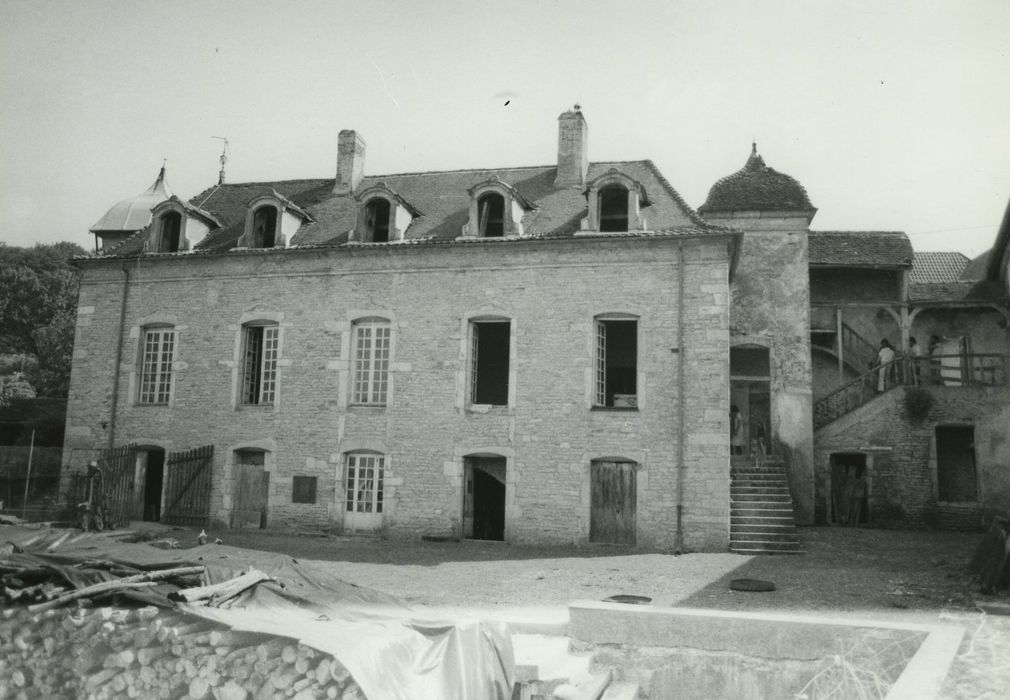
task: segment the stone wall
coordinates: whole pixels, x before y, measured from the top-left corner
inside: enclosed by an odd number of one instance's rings
[[[211,506],[214,519],[227,524],[233,507],[235,449],[266,449],[270,482],[268,523],[278,527],[339,527],[343,519],[346,453],[366,449],[386,455],[384,531],[410,536],[460,534],[464,456],[489,453],[506,457],[506,540],[517,542],[582,542],[589,536],[589,461],[603,457],[620,457],[638,462],[637,543],[668,548],[675,538],[677,502],[684,504],[685,545],[691,549],[725,550],[729,527],[728,368],[729,327],[728,236],[684,240],[684,340],[678,338],[679,241],[668,238],[383,246],[319,250],[287,250],[85,262],[68,413],[65,468],[77,468],[109,444],[155,445],[170,450],[215,445]],[[607,312],[638,316],[638,410],[593,409],[595,316]],[[481,316],[511,319],[510,405],[474,408],[467,401],[470,320]],[[390,319],[392,331],[389,401],[385,407],[348,406],[352,320],[372,315]],[[256,319],[275,320],[281,329],[277,405],[244,407],[237,402],[242,323]],[[142,326],[165,322],[177,328],[177,349],[170,406],[140,405],[136,402]],[[317,503],[291,504],[292,476],[317,476]],[[115,421],[111,415],[125,269],[129,279]],[[680,401],[686,427],[684,493],[677,497]],[[678,352],[684,352],[685,376],[678,377]]]
[[[831,454],[840,452],[866,454],[871,519],[896,519],[903,525],[917,527],[928,525],[959,529],[978,527],[982,514],[1005,512],[1010,506],[1010,387],[927,387],[934,401],[927,417],[920,422],[907,417],[905,406],[906,388],[896,389],[876,398],[853,412],[818,430],[815,435],[815,462],[817,469],[817,515],[822,523],[826,517],[831,496]],[[971,503],[938,503],[936,441],[936,426],[973,426],[979,500]]]

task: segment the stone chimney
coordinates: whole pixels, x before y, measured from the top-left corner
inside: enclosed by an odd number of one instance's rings
[[[337,194],[348,194],[354,191],[361,182],[363,175],[365,152],[365,141],[353,130],[340,130],[338,137],[338,156],[336,177],[333,192]]]
[[[559,117],[557,172],[555,186],[577,186],[585,184],[588,167],[588,151],[587,147],[588,135],[587,123],[580,110],[580,105],[576,104],[572,110],[562,113]]]

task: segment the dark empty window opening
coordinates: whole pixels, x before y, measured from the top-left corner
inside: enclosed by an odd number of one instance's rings
[[[311,476],[294,476],[292,484],[292,503],[299,503],[312,504],[316,503],[316,499],[317,477]]]
[[[599,190],[599,230],[603,232],[628,232],[628,191],[625,187],[618,185],[611,185]]]
[[[261,405],[274,404],[277,380],[277,365],[279,342],[278,326],[274,325],[246,326],[243,330],[243,376],[241,403],[251,405]]]
[[[977,502],[977,481],[974,439],[974,429],[970,426],[936,426],[936,440],[938,500],[949,502]]]
[[[489,193],[482,196],[478,199],[479,237],[504,237],[505,200],[502,195],[495,193]]]
[[[365,207],[365,242],[388,242],[389,238],[391,205],[389,201],[379,196],[370,200]]]
[[[595,404],[599,406],[621,408],[637,408],[637,320],[601,320],[596,323],[596,345],[597,355]]]
[[[161,217],[161,235],[160,248],[158,252],[179,252],[180,246],[182,216],[177,212],[169,212]]]
[[[730,351],[730,373],[732,377],[761,378],[770,378],[770,361],[768,348],[762,347],[732,347]]]
[[[501,322],[479,322],[473,324],[472,373],[471,402],[475,404],[508,405],[509,371],[510,321]]]
[[[256,210],[253,217],[253,234],[252,247],[257,248],[271,248],[275,246],[276,240],[277,209],[271,206],[263,206]]]

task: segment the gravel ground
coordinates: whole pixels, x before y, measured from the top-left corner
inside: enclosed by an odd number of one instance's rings
[[[285,553],[335,574],[346,581],[384,591],[419,606],[460,609],[549,608],[559,612],[573,599],[600,599],[620,593],[652,597],[654,604],[733,610],[783,610],[835,616],[961,625],[967,633],[940,696],[960,700],[1010,697],[1010,617],[981,614],[974,601],[981,598],[968,574],[968,563],[981,536],[977,534],[807,527],[800,531],[804,555],[749,557],[723,553],[679,555],[603,546],[544,548],[480,542],[394,542],[376,538],[318,537],[244,531],[214,532],[230,545]],[[777,590],[769,593],[738,593],[728,589],[730,579],[756,578],[774,581]],[[195,533],[175,531],[184,547]],[[1005,591],[997,601],[1010,602]]]

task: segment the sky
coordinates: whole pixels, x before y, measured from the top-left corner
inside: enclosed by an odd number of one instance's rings
[[[588,122],[590,161],[652,159],[690,206],[699,207],[715,181],[742,168],[755,139],[766,164],[801,181],[817,209],[813,230],[905,230],[916,250],[956,250],[973,257],[991,246],[1010,196],[1010,4],[1007,0],[759,1],[665,0],[617,3],[591,0],[371,2],[222,0],[0,0],[0,212],[6,222],[0,240],[14,246],[67,240],[93,247],[89,230],[113,204],[151,186],[164,161],[172,191],[186,200],[216,183],[223,136],[229,140],[228,182],[334,177],[338,130],[355,128],[367,143],[365,174],[553,164],[556,160],[558,115],[578,102]]]

